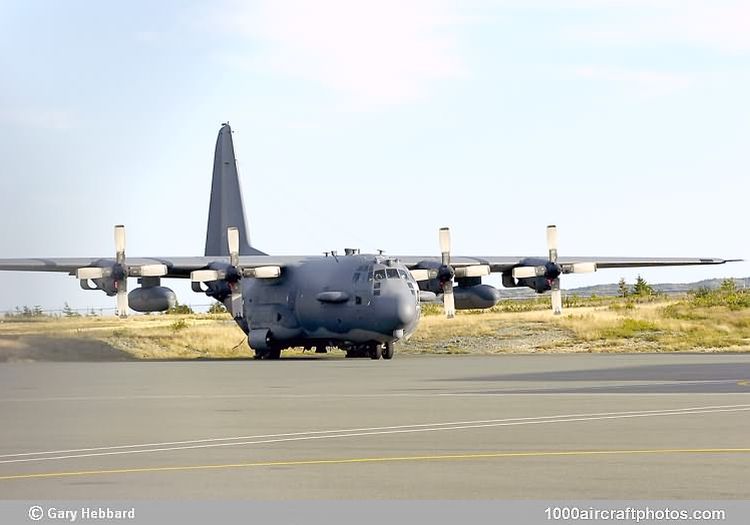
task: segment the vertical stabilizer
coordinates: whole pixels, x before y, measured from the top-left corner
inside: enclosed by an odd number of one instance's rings
[[[251,246],[247,227],[234,150],[231,129],[228,123],[222,125],[216,143],[205,252],[205,256],[224,256],[229,255],[227,243],[227,228],[234,226],[239,229],[240,243],[240,255],[265,255]]]

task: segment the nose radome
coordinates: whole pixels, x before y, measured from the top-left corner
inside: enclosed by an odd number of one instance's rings
[[[418,314],[416,302],[414,298],[409,292],[405,294],[399,294],[396,303],[396,311],[397,317],[401,325],[406,326],[416,320]]]

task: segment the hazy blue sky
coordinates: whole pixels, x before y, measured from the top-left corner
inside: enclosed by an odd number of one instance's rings
[[[406,254],[437,254],[437,229],[450,224],[457,254],[543,254],[546,224],[559,224],[561,254],[736,257],[750,258],[747,229],[750,177],[750,3],[742,1],[629,0],[426,2],[421,1],[93,2],[0,1],[0,208],[2,215],[0,257],[110,255],[113,251],[112,226],[127,224],[129,255],[200,255],[204,244],[214,142],[221,122],[231,121],[254,245],[272,254],[316,253],[348,246]],[[58,309],[66,299],[75,307],[114,305],[103,293],[81,292],[75,279],[63,275],[1,274],[0,310],[29,303]],[[750,264],[714,268],[642,270],[649,282],[696,280],[709,277],[750,275]],[[604,271],[563,281],[564,288],[634,277],[637,272]],[[175,285],[182,303],[207,303],[206,298]]]

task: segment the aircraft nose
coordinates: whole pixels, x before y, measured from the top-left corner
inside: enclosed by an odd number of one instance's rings
[[[395,306],[396,306],[396,315],[400,325],[404,327],[409,325],[417,319],[418,314],[416,301],[410,293],[405,294],[400,294],[397,298]]]

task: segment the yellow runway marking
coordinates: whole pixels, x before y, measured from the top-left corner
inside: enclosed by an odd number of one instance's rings
[[[739,386],[750,386],[750,380],[740,380],[742,381],[738,381],[737,384]]]
[[[332,465],[373,463],[485,459],[496,458],[582,456],[617,455],[662,454],[709,454],[732,453],[750,453],[750,448],[708,448],[704,449],[601,450],[567,451],[530,451],[443,455],[357,458],[276,461],[227,464],[174,466],[164,467],[152,467],[100,470],[40,473],[0,476],[0,481],[5,480],[33,479],[38,478],[55,478],[114,474],[145,473],[179,471],[215,470],[260,467]]]

